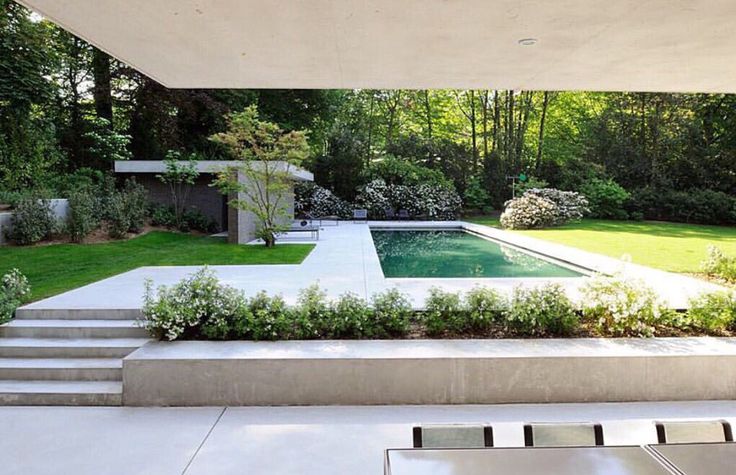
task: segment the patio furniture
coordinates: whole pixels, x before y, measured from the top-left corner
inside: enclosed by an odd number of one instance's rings
[[[415,448],[462,448],[485,447],[493,447],[493,433],[492,426],[461,424],[445,424],[441,425],[431,425],[415,426],[413,429],[413,443]]]
[[[599,446],[604,445],[602,428],[600,424],[580,422],[580,423],[573,422],[571,423],[532,423],[524,425],[524,433],[525,445],[528,447],[554,447],[577,446]]]
[[[317,226],[306,225],[302,226],[296,225],[292,225],[285,233],[310,233],[311,239],[319,240],[319,232],[320,228]]]
[[[530,475],[672,475],[673,471],[661,460],[643,447],[619,446],[613,447],[511,448],[431,449],[390,449],[385,452],[384,475],[420,475],[435,474],[458,475],[478,475],[501,474]]]
[[[649,446],[650,450],[663,459],[672,468],[672,472],[688,475],[721,475],[734,473],[736,465],[736,443],[703,443],[701,444],[677,444],[655,445]]]
[[[655,424],[659,443],[673,443],[677,444],[682,443],[706,443],[733,442],[733,437],[731,427],[728,422],[721,420],[710,420],[706,421],[682,421],[656,422]]]
[[[367,219],[368,211],[365,209],[355,209],[353,212],[353,221],[356,222],[360,221],[365,222],[367,223]]]
[[[408,210],[404,209],[399,209],[398,212],[397,216],[399,220],[407,220],[411,219],[411,217]]]
[[[384,210],[385,216],[385,218],[388,220],[392,220],[396,219],[396,214],[393,208],[387,208]]]
[[[316,216],[306,212],[305,217],[312,225],[315,220],[319,223],[319,226],[323,226],[325,221],[335,222],[334,225],[338,227],[340,218],[341,217],[334,215]]]

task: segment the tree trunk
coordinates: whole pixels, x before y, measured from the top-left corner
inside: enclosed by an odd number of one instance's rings
[[[540,171],[543,156],[544,134],[545,124],[549,99],[549,92],[545,90],[543,98],[542,112],[540,120],[538,147],[535,166],[537,173]]]
[[[110,57],[105,53],[95,48],[93,50],[92,65],[94,81],[93,95],[95,104],[96,116],[106,119],[109,123],[111,129],[113,126],[113,105],[111,85],[111,72]]]
[[[426,116],[427,126],[427,139],[431,141],[433,137],[433,124],[432,119],[431,106],[429,94],[429,90],[424,90],[424,103]]]

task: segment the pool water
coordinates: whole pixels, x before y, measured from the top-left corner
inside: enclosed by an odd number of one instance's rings
[[[510,278],[533,277],[580,277],[584,275],[571,269],[537,257],[513,247],[505,245],[459,230],[426,231],[404,230],[372,230],[371,232],[385,278]]]

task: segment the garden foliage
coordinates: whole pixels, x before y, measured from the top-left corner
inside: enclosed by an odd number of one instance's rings
[[[619,336],[654,336],[658,327],[668,325],[673,315],[659,299],[654,291],[643,282],[633,279],[628,279],[618,275],[608,276],[600,274],[586,281],[581,290],[583,301],[582,311],[584,319],[591,323],[602,335]]]
[[[295,216],[304,216],[308,214],[314,217],[335,216],[346,219],[352,217],[352,208],[351,204],[340,198],[329,190],[318,185],[312,182],[300,182],[295,185]]]
[[[8,237],[20,245],[28,245],[36,243],[47,238],[52,234],[57,231],[58,225],[49,200],[35,197],[27,197],[20,200],[15,206],[11,220],[12,228]]]
[[[27,278],[17,269],[12,269],[9,273],[5,274],[0,281],[0,324],[4,323],[11,319],[17,307],[26,302],[30,296],[30,287]]]
[[[702,262],[701,266],[704,273],[710,276],[720,278],[730,282],[736,281],[736,257],[725,255],[721,249],[715,246],[711,245],[707,247],[707,256],[706,260]]]
[[[356,199],[356,207],[368,209],[370,219],[384,219],[388,209],[396,211],[403,209],[407,210],[412,217],[420,217],[432,220],[451,220],[456,219],[462,205],[462,200],[455,190],[450,186],[427,183],[415,185],[399,185],[389,184],[381,179],[375,179],[361,188]]]
[[[582,187],[580,191],[587,199],[590,212],[590,216],[594,218],[624,220],[629,217],[625,208],[630,198],[630,193],[611,179],[601,179],[595,178],[586,182]]]
[[[536,229],[560,225],[580,219],[588,213],[588,203],[586,198],[579,193],[559,190],[551,188],[535,188],[527,191],[520,197],[508,201],[505,205],[505,209],[500,219],[503,227],[509,229]]]

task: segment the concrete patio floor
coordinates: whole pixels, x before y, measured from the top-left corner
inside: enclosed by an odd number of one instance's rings
[[[491,286],[509,293],[515,286],[534,286],[549,282],[560,282],[572,297],[576,299],[582,278],[385,278],[371,237],[370,226],[390,227],[461,228],[591,270],[607,273],[619,272],[641,279],[656,290],[674,308],[686,308],[690,297],[702,292],[717,290],[718,286],[684,275],[670,273],[489,227],[460,221],[442,222],[392,222],[361,224],[344,222],[337,226],[324,226],[314,250],[300,265],[210,266],[224,283],[241,289],[251,296],[262,289],[273,295],[280,294],[290,303],[295,301],[300,290],[317,282],[332,298],[349,291],[368,298],[373,294],[395,286],[410,297],[417,308],[421,308],[430,288],[437,285],[448,291],[468,290],[475,286]],[[157,285],[171,285],[197,270],[197,267],[144,267],[103,280],[27,306],[32,309],[136,309],[141,307],[145,280],[150,279]]]
[[[607,445],[655,444],[656,435],[652,420],[673,419],[724,418],[736,424],[736,401],[713,401],[709,402],[457,406],[413,406],[237,408],[170,408],[0,407],[0,472],[6,475],[39,475],[68,473],[77,475],[158,474],[217,475],[223,474],[276,475],[381,475],[383,449],[411,446],[411,428],[415,423],[450,422],[485,422],[493,424],[496,446],[523,446],[522,423],[526,421],[601,421]]]

